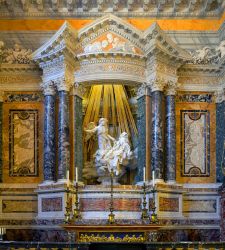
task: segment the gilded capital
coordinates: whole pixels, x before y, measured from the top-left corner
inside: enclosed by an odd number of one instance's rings
[[[46,95],[55,95],[56,91],[55,86],[53,82],[54,81],[49,81],[47,82],[43,82],[41,85],[42,91],[43,89],[43,93],[46,97]]]

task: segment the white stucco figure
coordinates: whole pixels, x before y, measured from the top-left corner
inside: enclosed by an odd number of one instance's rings
[[[5,59],[5,62],[7,63],[14,64],[12,63],[28,64],[31,62],[31,57],[32,51],[29,49],[25,49],[21,46],[19,44],[15,44],[13,49],[7,49],[6,53],[7,55]]]
[[[199,64],[205,64],[210,62],[211,58],[211,49],[208,47],[204,47],[204,48],[197,50],[193,53],[192,54],[194,63]]]
[[[219,52],[220,59],[221,58],[223,58],[225,54],[225,40],[223,40],[223,42],[222,40],[220,44],[216,49],[216,51]]]
[[[125,166],[127,166],[129,162],[133,157],[133,153],[131,150],[129,142],[128,135],[126,132],[121,133],[118,140],[115,140],[109,133],[108,126],[108,122],[106,118],[100,118],[98,126],[93,126],[93,122],[89,127],[94,127],[90,129],[84,129],[87,134],[86,138],[89,139],[92,135],[97,134],[98,142],[98,148],[94,155],[95,165],[97,169],[98,176],[108,175],[112,169],[116,177],[121,177],[125,172]]]
[[[107,152],[105,156],[105,161],[106,161],[108,165],[109,170],[110,172],[112,168],[116,176],[120,175],[125,172],[124,166],[127,166],[129,162],[133,157],[133,153],[131,150],[129,142],[128,135],[126,132],[123,132],[120,136],[118,140],[119,141],[115,141],[113,146],[112,149]]]

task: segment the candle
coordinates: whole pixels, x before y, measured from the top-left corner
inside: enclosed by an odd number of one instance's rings
[[[69,187],[70,180],[69,179],[69,170],[67,170],[67,187]]]
[[[78,168],[76,166],[75,170],[76,168],[76,181],[78,184]]]
[[[146,181],[146,168],[144,166],[143,171],[143,179],[145,183]]]
[[[152,182],[154,188],[155,185],[155,171],[153,169],[152,174]]]

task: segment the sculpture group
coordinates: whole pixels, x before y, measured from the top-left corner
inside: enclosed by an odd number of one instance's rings
[[[113,171],[114,175],[118,180],[125,172],[125,168],[134,157],[133,150],[132,152],[129,141],[127,132],[122,132],[117,140],[110,135],[108,127],[108,122],[106,118],[101,118],[97,127],[92,123],[87,127],[93,127],[90,129],[84,129],[87,134],[87,140],[91,138],[95,134],[97,134],[98,142],[98,148],[94,155],[94,160],[98,176],[100,177],[99,179],[103,184],[106,183],[110,172]]]

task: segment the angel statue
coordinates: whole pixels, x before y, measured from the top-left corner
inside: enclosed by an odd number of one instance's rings
[[[126,132],[121,133],[118,140],[112,137],[109,133],[108,124],[108,120],[105,118],[100,118],[98,126],[94,126],[92,123],[87,126],[92,129],[85,129],[86,134],[87,132],[86,140],[90,139],[94,134],[97,134],[98,140],[98,148],[94,155],[95,164],[100,181],[104,182],[107,177],[112,169],[116,177],[120,178],[125,172],[125,167],[132,158],[134,153],[132,152],[129,144],[128,135]]]

